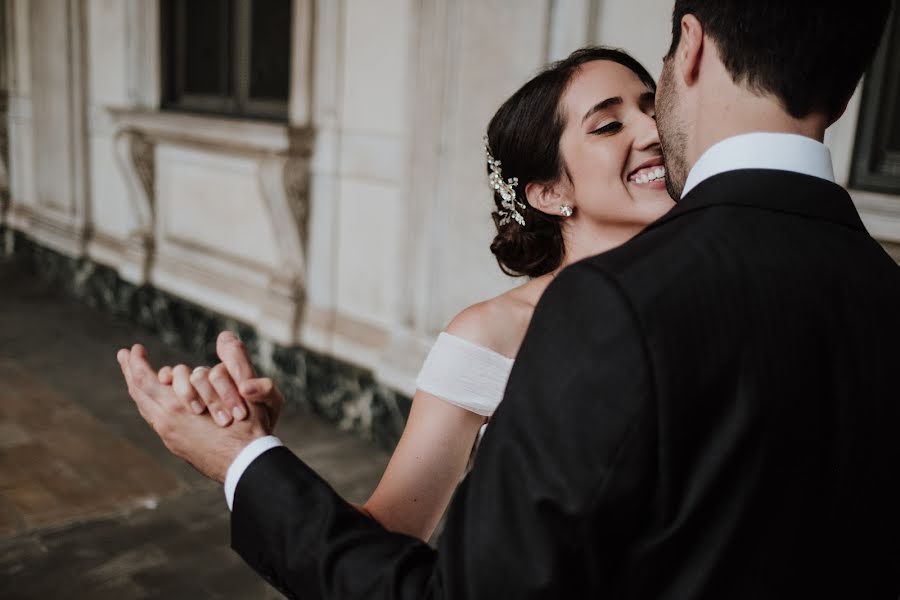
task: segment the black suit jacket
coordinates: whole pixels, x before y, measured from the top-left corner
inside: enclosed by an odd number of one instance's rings
[[[708,600],[838,598],[898,600],[900,583],[900,270],[865,230],[845,190],[824,180],[781,171],[743,170],[717,175],[700,184],[671,212],[623,247],[575,264],[558,276],[539,304],[511,375],[505,398],[485,436],[475,467],[457,492],[437,550],[406,536],[387,532],[340,499],[325,482],[285,448],[270,450],[250,466],[237,486],[233,517],[233,548],[286,595],[299,598],[576,598]]]

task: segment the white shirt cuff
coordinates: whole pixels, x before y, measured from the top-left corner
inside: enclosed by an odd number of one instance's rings
[[[233,509],[234,494],[239,481],[244,472],[256,458],[265,452],[275,447],[283,446],[281,440],[275,436],[270,435],[258,438],[249,444],[241,451],[227,470],[224,486],[225,495],[229,511]]]

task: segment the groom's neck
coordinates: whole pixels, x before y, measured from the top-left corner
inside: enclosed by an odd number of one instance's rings
[[[693,143],[689,145],[690,164],[693,165],[708,148],[725,139],[747,133],[760,132],[783,133],[801,135],[822,142],[829,122],[824,114],[816,112],[802,118],[793,117],[776,97],[769,95],[763,95],[749,91],[743,86],[729,82],[715,90],[703,95],[697,107],[697,116],[693,124]]]

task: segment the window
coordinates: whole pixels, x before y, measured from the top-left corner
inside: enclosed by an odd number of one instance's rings
[[[900,194],[900,14],[900,10],[894,10],[881,47],[865,80],[860,117],[854,153],[851,187],[878,192]]]
[[[162,108],[243,117],[283,120],[287,118],[290,72],[291,0],[164,0],[161,4],[161,39],[164,90]]]

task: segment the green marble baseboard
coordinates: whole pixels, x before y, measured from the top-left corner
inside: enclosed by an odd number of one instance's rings
[[[352,431],[388,449],[393,448],[400,436],[411,404],[410,398],[378,383],[369,371],[299,346],[286,347],[272,343],[262,343],[253,327],[229,318],[148,285],[136,286],[123,280],[116,271],[87,259],[74,259],[42,246],[19,232],[12,232],[11,252],[7,252],[6,244],[0,244],[0,256],[24,263],[39,277],[63,291],[97,309],[136,323],[149,332],[160,336],[167,344],[193,354],[201,365],[216,363],[215,340],[218,332],[227,329],[237,332],[246,345],[256,365],[269,365],[261,370],[275,381],[284,394],[288,410],[304,407],[334,423],[342,429]],[[0,241],[8,232],[0,229]]]

